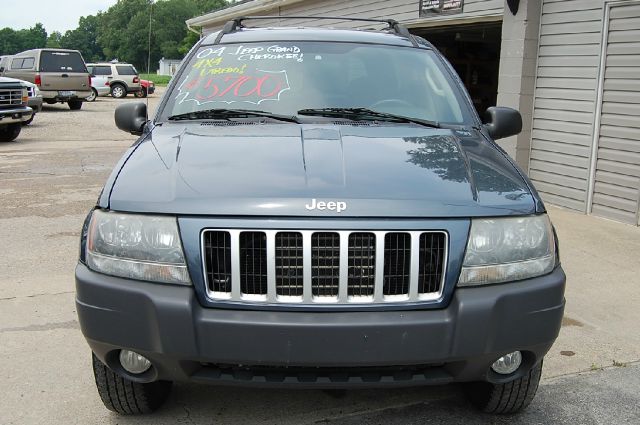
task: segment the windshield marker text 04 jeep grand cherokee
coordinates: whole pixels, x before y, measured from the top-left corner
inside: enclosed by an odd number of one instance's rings
[[[557,337],[563,313],[565,276],[560,266],[555,235],[541,199],[525,175],[493,140],[519,133],[522,123],[518,112],[507,108],[491,107],[483,125],[454,70],[433,46],[391,20],[386,31],[285,28],[243,28],[241,17],[228,23],[221,32],[205,37],[191,51],[164,96],[154,119],[148,120],[144,103],[129,103],[119,106],[114,117],[119,128],[141,136],[115,167],[84,226],[76,275],[78,320],[93,353],[93,366],[98,391],[107,408],[123,414],[151,412],[164,402],[174,381],[269,387],[320,388],[352,388],[464,383],[472,402],[486,412],[513,413],[529,405],[539,384],[543,358]]]

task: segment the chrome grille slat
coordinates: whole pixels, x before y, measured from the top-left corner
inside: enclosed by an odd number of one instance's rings
[[[403,232],[390,232],[385,235],[385,250],[384,257],[385,261],[383,295],[388,296],[399,296],[406,295],[408,298],[410,275],[410,266],[411,234]]]
[[[362,232],[349,234],[348,245],[349,252],[348,259],[349,263],[348,284],[348,292],[349,296],[358,297],[364,296],[369,297],[373,296],[375,284],[375,262],[376,256],[375,244],[376,239],[375,234],[368,232]]]
[[[240,273],[241,293],[249,295],[267,295],[267,257],[266,236],[264,232],[257,232],[251,231],[249,232],[241,232],[239,237],[240,247]]]
[[[422,234],[420,237],[418,254],[419,258],[420,269],[418,273],[418,292],[425,293],[433,292],[437,289],[439,281],[439,271],[443,263],[446,253],[442,247],[444,243],[438,238],[443,238],[443,234]]]
[[[16,89],[12,88],[8,89],[0,90],[0,105],[5,106],[22,105],[22,96],[23,92],[22,89]]]
[[[276,292],[278,296],[302,296],[303,290],[303,257],[302,234],[298,232],[277,232],[275,238],[275,276]]]
[[[204,229],[201,238],[202,259],[207,294],[210,299],[228,300],[251,303],[267,302],[279,304],[293,303],[298,304],[382,304],[439,300],[442,296],[447,262],[448,236],[444,231],[360,231],[264,230]]]
[[[337,297],[339,292],[340,252],[340,235],[335,232],[316,232],[312,234],[312,293],[314,297]]]
[[[205,236],[204,242],[206,251],[208,255],[206,259],[207,280],[209,284],[208,289],[213,292],[225,293],[231,291],[231,251],[230,236],[228,232],[208,232]]]

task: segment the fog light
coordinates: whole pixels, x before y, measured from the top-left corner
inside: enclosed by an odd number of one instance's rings
[[[122,366],[126,371],[132,374],[140,374],[148,370],[151,366],[151,362],[145,357],[135,352],[128,350],[121,350],[120,352],[119,359]]]
[[[501,357],[492,364],[491,369],[497,373],[503,375],[507,375],[512,373],[516,371],[520,366],[522,362],[522,356],[520,351],[516,351]]]

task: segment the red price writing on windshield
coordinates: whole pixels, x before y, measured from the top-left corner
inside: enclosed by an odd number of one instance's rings
[[[257,75],[221,75],[198,77],[188,80],[180,87],[180,91],[187,94],[183,100],[194,100],[201,104],[216,101],[228,103],[245,102],[257,104],[267,100],[279,100],[281,93],[289,89],[288,79],[285,71],[257,71]]]

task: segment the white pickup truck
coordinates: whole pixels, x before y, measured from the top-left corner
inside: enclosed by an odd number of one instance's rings
[[[11,78],[0,77],[0,142],[9,142],[15,140],[20,133],[22,127],[22,123],[31,120],[33,113],[33,109],[28,106],[28,91],[27,87],[22,81]]]

